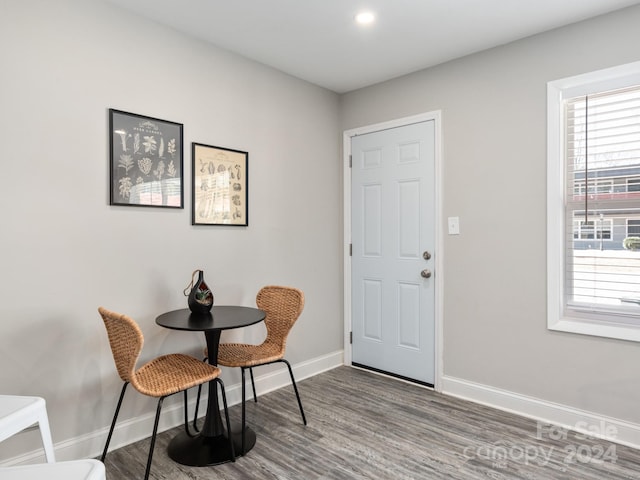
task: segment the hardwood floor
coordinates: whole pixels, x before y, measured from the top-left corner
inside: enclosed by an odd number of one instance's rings
[[[346,479],[494,479],[568,479],[595,480],[640,479],[640,450],[590,438],[515,415],[439,394],[420,387],[348,367],[340,367],[298,383],[309,426],[303,426],[292,388],[285,388],[259,397],[258,403],[247,401],[247,421],[257,433],[257,443],[253,449],[234,463],[208,467],[187,467],[174,463],[166,454],[167,443],[180,429],[175,429],[159,434],[156,444],[150,478],[172,480],[231,479],[269,480],[278,479],[313,480]],[[129,480],[143,477],[149,441],[145,440],[108,453],[106,461],[107,480]],[[232,420],[240,421],[240,405],[231,408]]]

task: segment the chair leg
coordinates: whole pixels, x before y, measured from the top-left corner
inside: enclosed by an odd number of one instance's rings
[[[151,440],[147,464],[145,473],[144,480],[148,480],[149,475],[151,466],[154,449],[156,438],[160,415],[163,401],[165,397],[160,397],[158,401],[157,409]]]
[[[184,400],[184,425],[186,434],[190,437],[194,437],[196,435],[191,433],[189,429],[188,408],[188,395],[187,390],[183,390]],[[197,417],[194,417],[194,428],[195,426],[195,418]],[[198,432],[197,428],[195,432]]]
[[[201,383],[198,387],[196,405],[192,424],[195,431],[199,433],[199,430],[196,423],[199,407],[200,400],[201,396],[202,385]]]
[[[307,421],[304,413],[303,408],[297,387],[292,370],[290,363],[285,359],[282,359],[278,361],[280,361],[286,364],[288,368],[290,375],[292,383],[296,396],[300,411],[303,421],[304,425],[307,425]]]
[[[48,416],[46,410],[44,400],[42,402],[43,407],[38,414],[38,419],[37,421],[44,450],[47,463],[55,463],[55,454],[48,420]]]
[[[193,423],[193,427],[196,432],[200,431],[197,426],[196,424],[200,401],[202,388],[202,384],[198,385],[198,390],[196,403],[194,417]],[[203,362],[206,362],[208,359],[208,357],[204,357]]]
[[[255,402],[257,403],[257,397],[256,393],[255,384],[254,380],[253,371],[252,367],[249,367],[251,381],[253,393],[254,401]]]
[[[112,436],[121,405],[125,394],[126,389],[129,383],[125,382],[122,388],[121,392],[114,415],[109,432],[103,452],[100,461],[104,462]]]
[[[234,446],[230,420],[228,409],[226,396],[224,384],[220,378],[216,378],[216,382],[218,382],[220,386],[220,390],[222,395],[223,404],[225,415],[226,422],[227,434],[229,441],[229,445],[231,456],[231,460],[235,463],[235,450]]]
[[[241,428],[242,442],[241,447],[241,454],[244,456],[246,452],[245,448],[246,426],[246,422],[245,401],[246,395],[245,368],[241,366],[242,381],[241,379],[242,387],[242,392],[241,409],[242,409]]]

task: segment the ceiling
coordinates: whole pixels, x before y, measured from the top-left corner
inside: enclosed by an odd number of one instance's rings
[[[640,4],[640,0],[230,0],[107,0],[116,5],[240,55],[339,93],[347,92],[542,32],[632,5]],[[376,16],[375,23],[364,26],[357,25],[353,18],[362,10],[372,11]]]

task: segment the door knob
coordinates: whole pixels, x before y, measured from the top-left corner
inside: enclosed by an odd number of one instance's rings
[[[424,260],[429,260],[431,258],[431,254],[427,251],[425,251],[424,250],[423,255]]]
[[[430,278],[432,274],[430,270],[426,269],[425,269],[421,271],[421,276],[424,278]]]

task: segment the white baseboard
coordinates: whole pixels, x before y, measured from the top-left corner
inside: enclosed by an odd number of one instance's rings
[[[93,432],[59,442],[54,445],[56,460],[63,461],[90,458],[95,458],[101,455],[109,428],[107,426]],[[118,421],[109,447],[110,451],[149,437],[152,430],[155,416],[155,406],[153,412],[128,420]],[[335,352],[291,366],[297,382],[345,364],[343,350]],[[288,369],[284,368],[259,375],[260,369],[255,370],[254,376],[257,392],[263,394],[291,384]],[[183,424],[183,419],[182,396],[163,409],[159,423],[158,433]],[[33,451],[0,462],[0,467],[23,464],[42,463],[46,461],[41,447]],[[241,386],[239,382],[232,385],[226,385],[226,393],[229,406],[241,403]],[[195,406],[195,394],[190,394],[191,399],[189,403],[189,411],[192,416]],[[204,394],[200,405],[206,405]]]
[[[442,376],[442,393],[527,417],[538,421],[544,424],[552,424],[568,431],[573,431],[635,448],[640,448],[640,425],[596,413],[581,410],[571,407],[515,393],[449,376]],[[554,431],[550,432],[543,427],[542,435],[560,435],[562,431]]]

